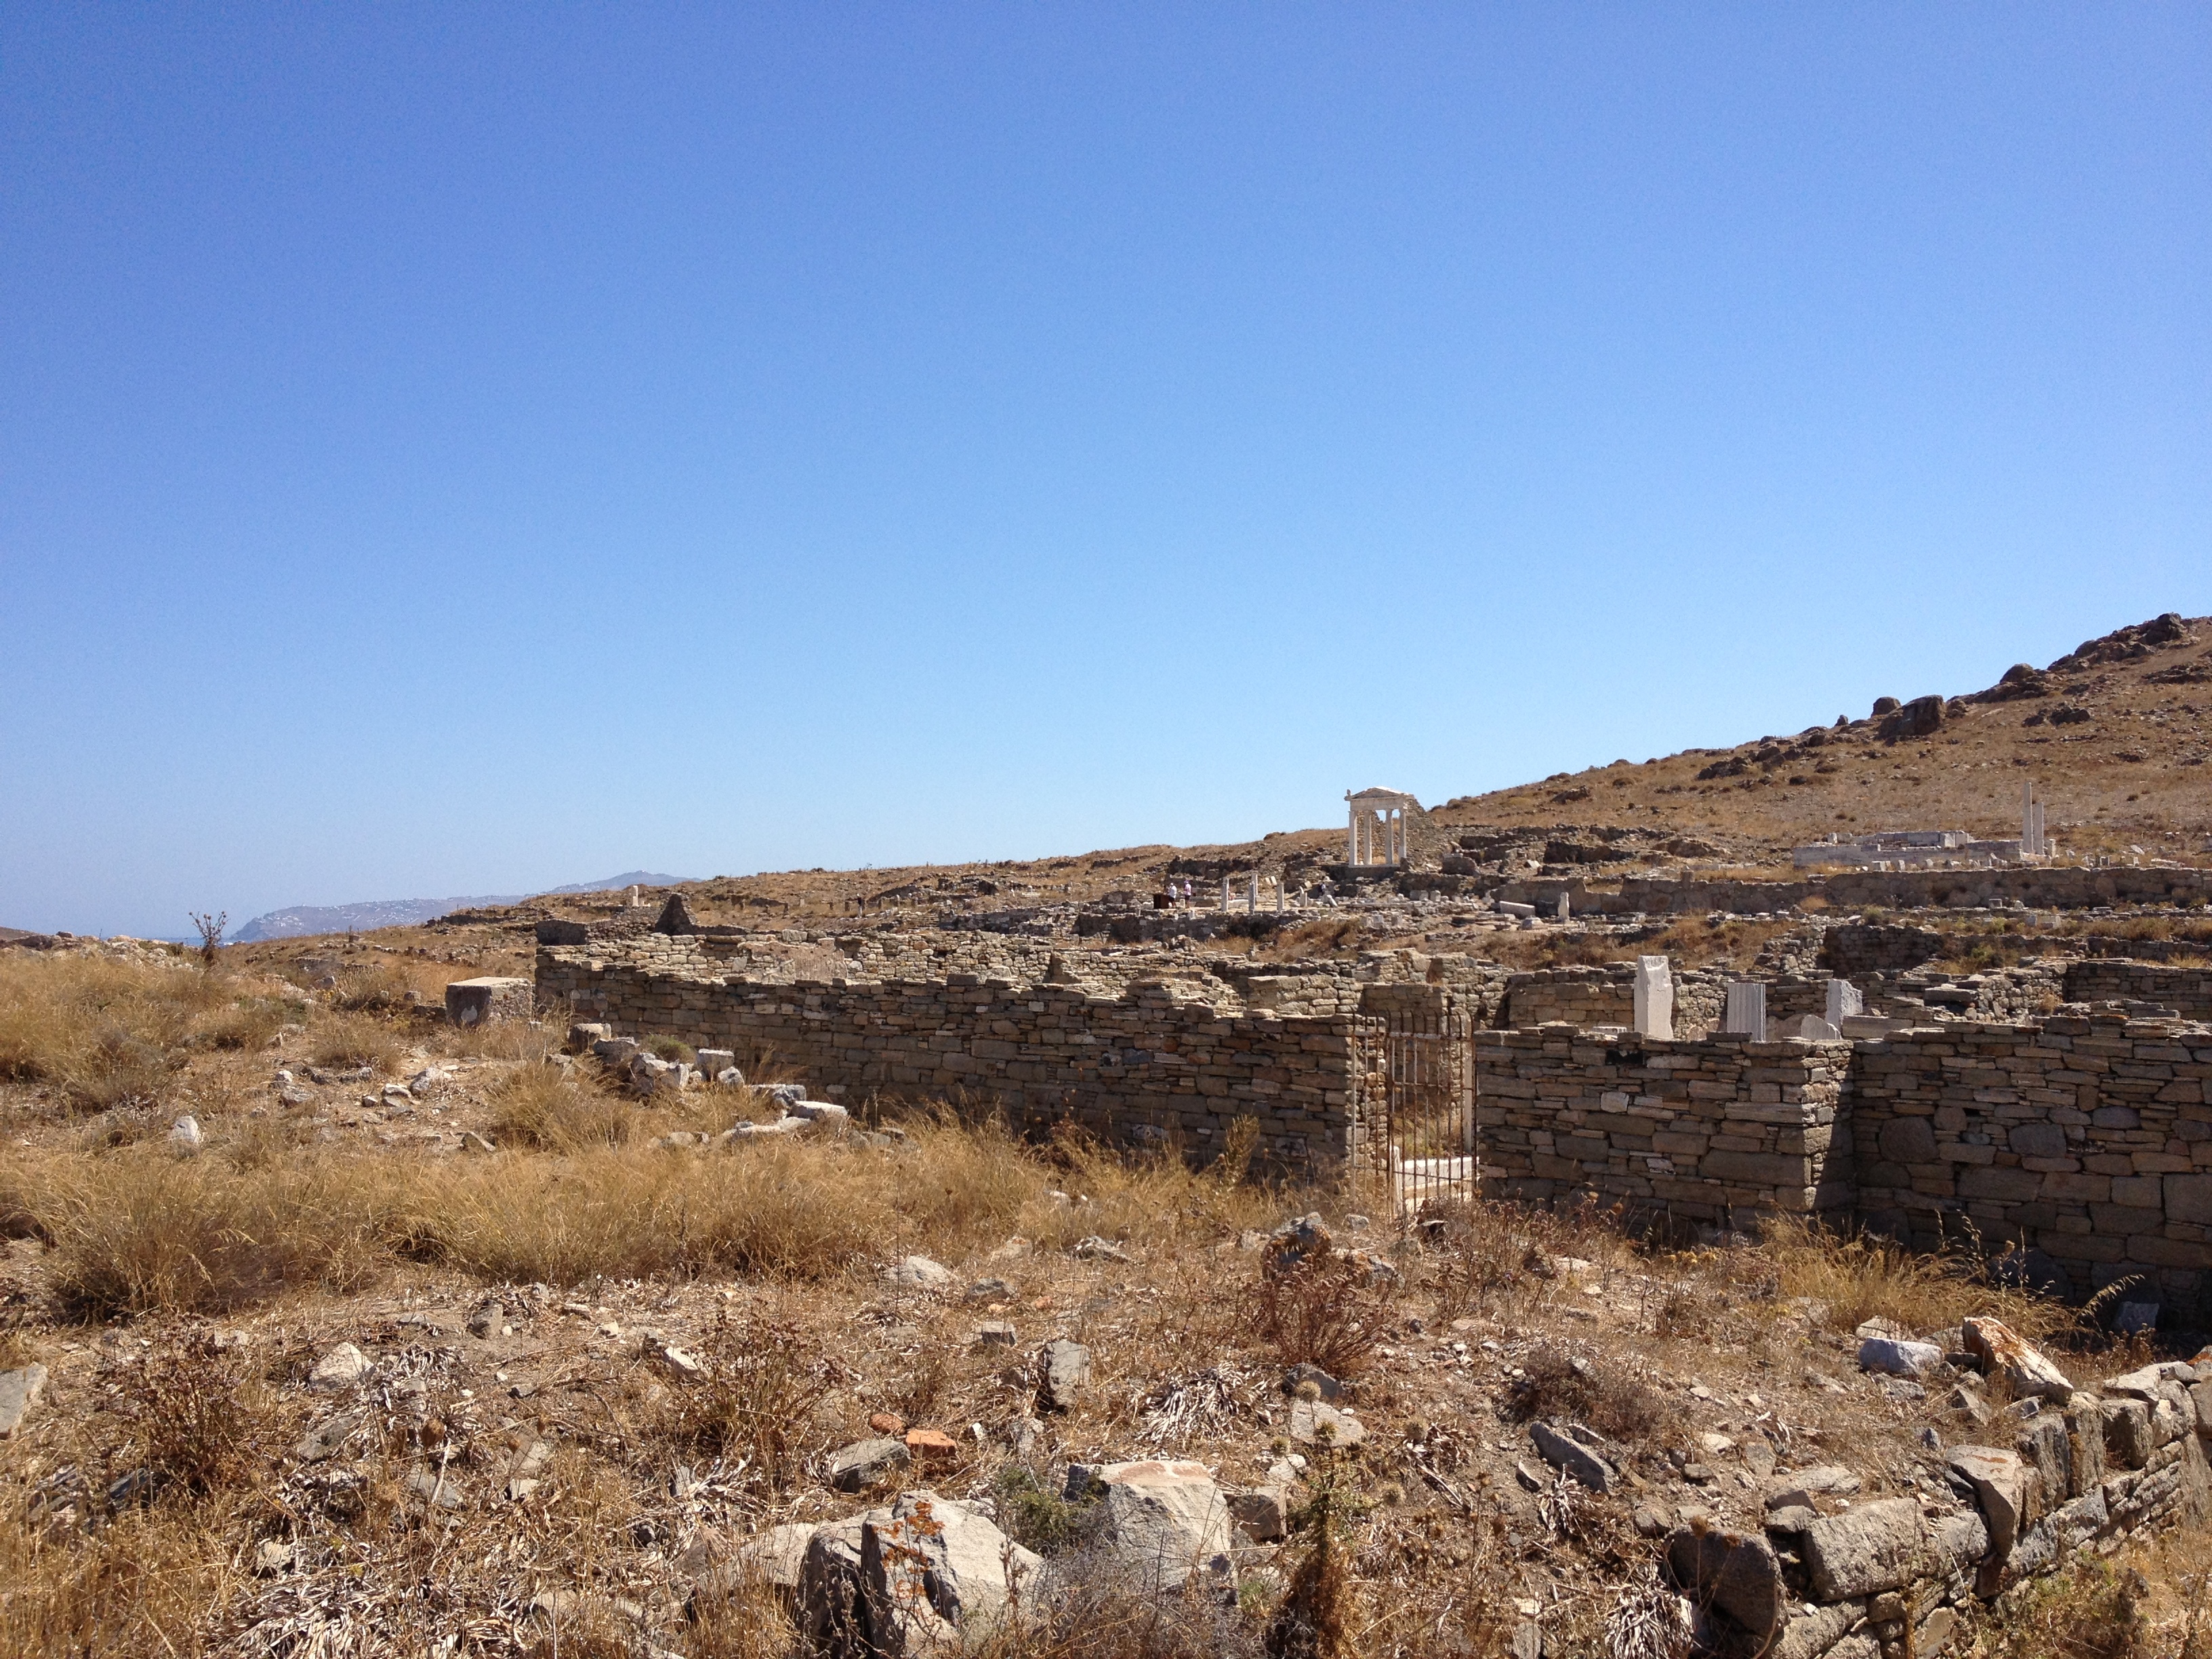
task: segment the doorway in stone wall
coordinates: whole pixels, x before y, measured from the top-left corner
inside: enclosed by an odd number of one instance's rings
[[[1363,1071],[1368,1080],[1361,1125],[1366,1137],[1355,1158],[1355,1178],[1380,1187],[1397,1224],[1409,1224],[1438,1206],[1473,1202],[1479,1194],[1472,1018],[1449,1001],[1435,1011],[1393,1011],[1381,1031],[1371,1035]]]

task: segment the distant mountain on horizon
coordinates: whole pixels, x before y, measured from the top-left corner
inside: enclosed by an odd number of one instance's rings
[[[247,943],[291,937],[343,932],[364,932],[384,927],[419,924],[458,909],[521,902],[526,897],[599,892],[631,886],[667,886],[692,879],[641,871],[632,871],[601,879],[543,890],[538,894],[485,895],[363,902],[334,906],[297,906],[271,911],[246,922],[231,936],[234,943]]]

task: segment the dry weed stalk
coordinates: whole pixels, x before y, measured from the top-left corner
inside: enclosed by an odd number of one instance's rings
[[[1397,1293],[1395,1277],[1352,1252],[1340,1255],[1310,1251],[1285,1270],[1261,1271],[1255,1293],[1259,1329],[1285,1364],[1312,1364],[1337,1377],[1353,1377],[1364,1370],[1389,1324]]]

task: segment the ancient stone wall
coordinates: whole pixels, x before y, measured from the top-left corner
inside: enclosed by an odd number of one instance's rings
[[[2166,903],[2202,904],[2212,901],[2212,870],[2191,868],[2031,866],[1981,870],[1844,872],[1818,878],[1780,882],[1715,881],[1674,878],[1624,877],[1616,893],[1585,890],[1578,878],[1548,884],[1554,891],[1566,890],[1576,914],[1692,914],[1716,910],[1747,914],[1788,910],[1813,895],[1823,895],[1836,909],[1957,908],[2016,902],[2043,909]]]
[[[2064,974],[2064,999],[2069,1002],[2123,1001],[2156,1004],[2191,1019],[2212,1020],[2212,969],[2170,966],[2130,960],[2090,958],[2069,963]]]
[[[1717,1037],[1698,1042],[1603,1041],[1565,1025],[1475,1034],[1478,1146],[1486,1189],[1542,1202],[1586,1191],[1640,1212],[1717,1226],[1747,1225],[1758,1216],[1847,1208],[1851,1191],[1825,1173],[1850,1045]]]
[[[2212,1510],[2212,1376],[2189,1363],[2168,1362],[2126,1374],[2045,1406],[2003,1433],[1996,1424],[1945,1456],[1946,1492],[1860,1498],[1830,1514],[1790,1505],[1772,1512],[1761,1535],[1687,1526],[1669,1539],[1666,1554],[1673,1578],[1757,1638],[1759,1650],[1799,1659],[1884,1659],[1888,1656],[1960,1653],[1974,1626],[1990,1622],[1982,1606],[2061,1569],[2087,1553],[2108,1553],[2115,1544],[2203,1522]]]
[[[575,1018],[609,1022],[623,1035],[667,1034],[695,1045],[735,1049],[744,1064],[762,1054],[799,1073],[816,1089],[857,1107],[872,1097],[957,1100],[1000,1109],[1027,1129],[1068,1120],[1103,1136],[1179,1142],[1202,1159],[1240,1116],[1258,1121],[1262,1157],[1288,1166],[1334,1166],[1348,1153],[1359,1085],[1360,1039],[1380,1024],[1354,1012],[1285,1018],[1269,1011],[1227,1016],[1164,985],[1139,985],[1110,1000],[1072,986],[1015,983],[963,974],[922,981],[844,980],[771,985],[720,978],[675,939],[624,958],[574,946],[540,950],[536,983],[541,1007],[564,1001]]]
[[[1526,1028],[1560,1022],[1583,1027],[1631,1025],[1633,1013],[1633,965],[1620,962],[1601,967],[1582,966],[1531,970],[1510,975],[1493,1023],[1505,1028]],[[1698,1038],[1718,1028],[1724,1002],[1727,975],[1695,969],[1674,972],[1674,1031],[1677,1038]]]
[[[1873,924],[1845,924],[1826,929],[1820,954],[1821,964],[1843,978],[1875,972],[1898,972],[1917,967],[1944,954],[1945,937],[1936,930],[1915,927]]]
[[[1858,1042],[1644,1042],[1556,1026],[1476,1034],[1478,1148],[1492,1188],[1546,1200],[1578,1191],[1712,1225],[1765,1212],[1856,1211],[1869,1224],[1929,1249],[1974,1231],[1985,1244],[2039,1247],[2069,1271],[2077,1296],[2130,1274],[2151,1286],[2142,1299],[2195,1306],[2212,1294],[2212,1027],[2100,1016],[2018,1024],[1942,1024]]]
[[[1857,1045],[1850,1066],[1846,1121],[1855,1154],[1858,1208],[1868,1223],[1924,1248],[1961,1237],[1969,1222],[1984,1242],[2039,1247],[2067,1269],[2078,1295],[2133,1273],[2185,1305],[2205,1293],[2212,1265],[2212,1028],[2102,1015],[2052,1016],[2038,1024],[1925,1026]]]

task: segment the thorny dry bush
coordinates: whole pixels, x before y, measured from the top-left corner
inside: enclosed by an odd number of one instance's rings
[[[1576,1354],[1552,1342],[1544,1342],[1522,1361],[1508,1403],[1509,1415],[1518,1421],[1559,1418],[1577,1420],[1614,1440],[1637,1445],[1657,1438],[1671,1427],[1677,1414],[1672,1401],[1618,1363]]]
[[[1369,1367],[1376,1346],[1389,1328],[1397,1296],[1395,1275],[1349,1251],[1340,1256],[1311,1252],[1285,1270],[1262,1270],[1256,1279],[1254,1297],[1259,1329],[1285,1364],[1311,1364],[1338,1377],[1357,1377]]]

